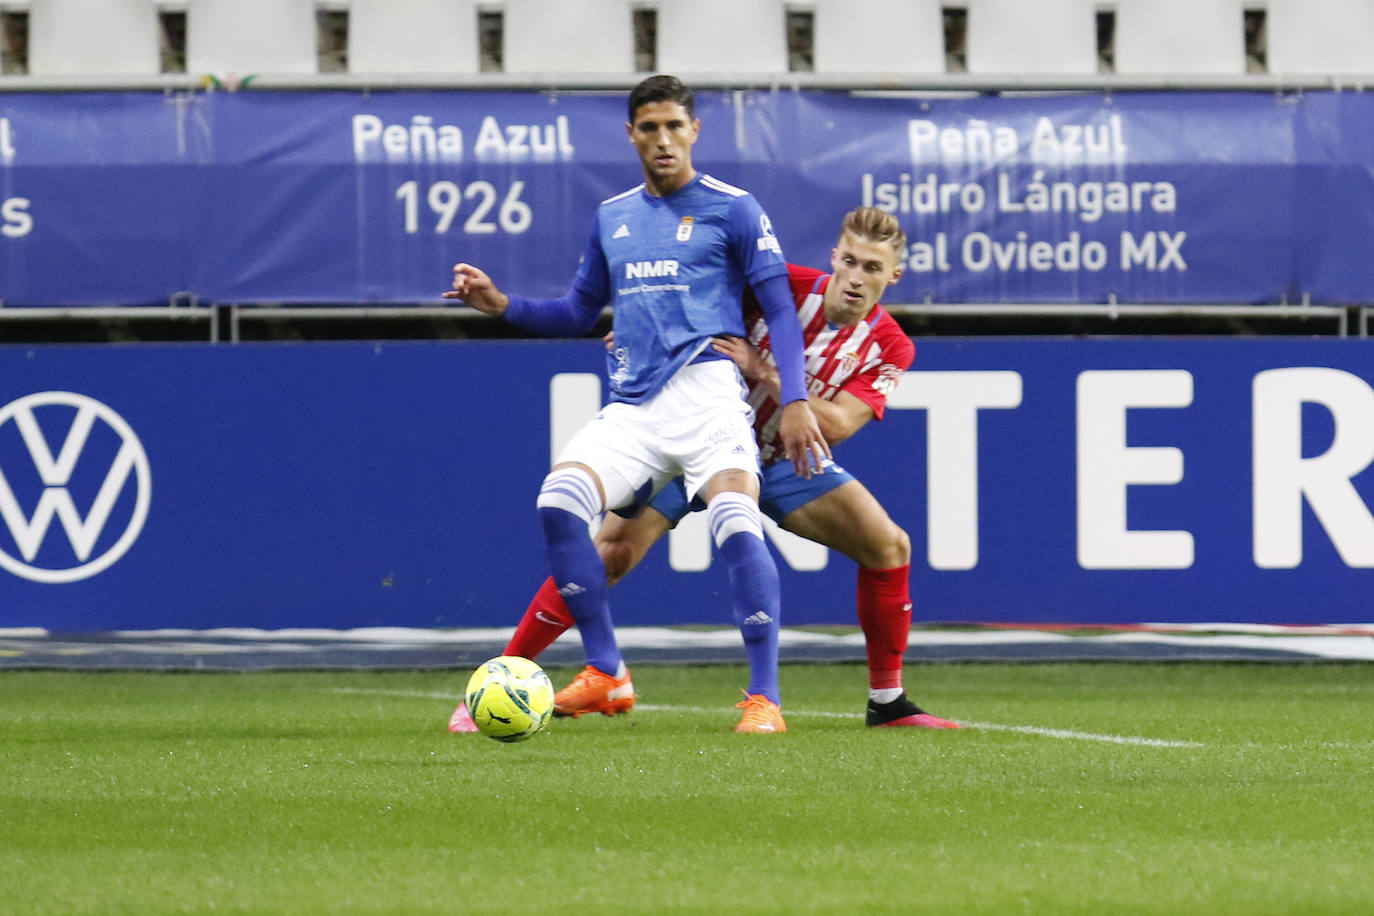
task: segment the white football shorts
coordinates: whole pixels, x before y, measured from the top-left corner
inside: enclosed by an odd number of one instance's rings
[[[647,502],[667,482],[681,473],[690,501],[714,474],[731,468],[760,474],[758,449],[753,432],[753,411],[744,399],[746,389],[737,366],[727,358],[689,364],[678,371],[655,397],[641,404],[611,403],[573,436],[555,463],[578,462],[593,468],[606,490],[607,509],[621,509],[638,502]]]

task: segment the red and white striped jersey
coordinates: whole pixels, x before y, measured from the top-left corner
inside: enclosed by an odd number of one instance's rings
[[[809,396],[832,400],[842,390],[869,404],[877,421],[883,418],[887,398],[915,358],[915,347],[888,312],[877,304],[865,319],[850,327],[835,327],[826,320],[822,297],[832,276],[814,269],[788,264],[789,279],[802,328]],[[750,381],[749,401],[756,414],[755,427],[763,464],[770,464],[785,457],[778,433],[781,417],[780,406],[760,384]],[[746,325],[750,342],[772,362],[766,325],[758,306],[746,297]]]

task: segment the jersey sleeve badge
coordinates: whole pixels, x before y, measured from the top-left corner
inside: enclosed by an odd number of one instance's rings
[[[780,256],[782,254],[779,242],[774,234],[771,221],[766,214],[759,215],[760,235],[756,242],[759,252],[772,251]]]
[[[890,363],[885,363],[879,367],[878,377],[873,382],[873,389],[885,397],[890,396],[905,372],[903,368]]]

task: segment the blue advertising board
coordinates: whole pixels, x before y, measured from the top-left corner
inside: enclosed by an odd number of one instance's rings
[[[0,627],[38,626],[57,631],[219,627],[512,626],[546,573],[533,500],[556,447],[601,404],[603,348],[594,341],[355,344],[0,347]],[[837,458],[875,493],[911,537],[915,617],[923,621],[1348,623],[1368,620],[1374,575],[1374,346],[1367,340],[1236,339],[1179,340],[939,339],[918,342],[918,368],[901,380],[885,418],[837,448]],[[700,517],[689,519],[611,594],[617,621],[629,625],[729,622],[725,578]],[[854,565],[825,549],[776,532],[785,624],[853,623]]]
[[[527,296],[561,295],[572,278],[597,202],[640,182],[640,170],[624,132],[624,94],[517,92],[0,93],[0,300],[5,306],[159,304],[179,296],[220,303],[438,303],[451,263],[466,259]],[[698,167],[753,192],[769,212],[788,257],[800,263],[825,263],[839,214],[862,202],[898,213],[911,239],[906,269],[889,302],[1196,303],[1374,303],[1374,194],[1374,100],[1367,93],[1155,92],[940,96],[778,90],[699,94]]]

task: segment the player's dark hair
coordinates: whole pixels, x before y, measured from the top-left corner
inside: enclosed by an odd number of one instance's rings
[[[674,76],[660,74],[643,79],[630,93],[628,103],[628,119],[633,124],[638,108],[644,105],[665,101],[679,103],[690,118],[695,118],[693,92]]]

